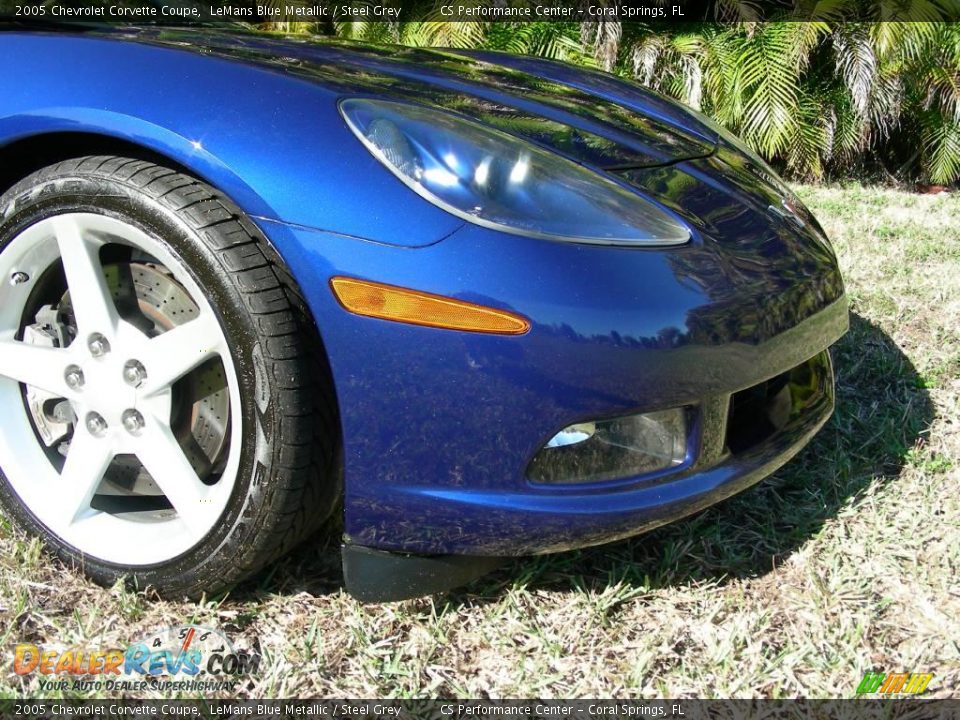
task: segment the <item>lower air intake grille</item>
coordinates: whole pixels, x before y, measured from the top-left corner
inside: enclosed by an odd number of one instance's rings
[[[822,402],[824,395],[832,392],[829,354],[825,351],[784,373],[732,395],[729,408],[726,442],[729,451],[735,455],[749,450],[763,443],[813,406]]]

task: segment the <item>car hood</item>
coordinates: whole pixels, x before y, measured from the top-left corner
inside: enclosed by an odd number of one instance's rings
[[[584,164],[608,170],[653,167],[710,155],[717,145],[717,135],[682,106],[655,93],[605,73],[578,68],[561,63],[500,53],[410,48],[304,37],[203,29],[118,28],[102,33],[115,39],[159,45],[267,67],[307,79],[344,96],[359,94],[417,102],[453,111],[540,144]]]

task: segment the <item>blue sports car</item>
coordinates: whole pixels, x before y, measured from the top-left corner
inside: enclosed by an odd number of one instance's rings
[[[848,328],[847,301],[834,253],[818,222],[759,157],[703,116],[617,77],[547,61],[496,53],[383,47],[210,28],[62,26],[13,21],[0,34],[0,503],[7,517],[100,583],[126,580],[173,597],[228,589],[341,515],[346,588],[362,599],[388,600],[449,588],[487,571],[504,557],[554,552],[626,538],[700,510],[753,484],[791,459],[826,421],[835,403],[829,348]]]

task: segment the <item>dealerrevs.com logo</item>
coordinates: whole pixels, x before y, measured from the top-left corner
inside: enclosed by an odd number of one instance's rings
[[[257,673],[262,655],[253,651],[236,649],[227,637],[220,631],[196,625],[181,625],[162,629],[124,648],[104,648],[58,649],[26,643],[17,644],[14,654],[14,672],[18,675],[39,674],[41,690],[104,690],[111,691],[164,690],[209,691],[233,690],[241,678]]]

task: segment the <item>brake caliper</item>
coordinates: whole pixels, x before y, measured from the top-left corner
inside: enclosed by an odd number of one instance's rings
[[[72,406],[67,400],[45,390],[30,385],[26,387],[26,401],[37,431],[41,439],[47,447],[52,447],[65,439],[69,434],[76,419]],[[67,324],[61,320],[58,309],[52,305],[45,305],[37,312],[34,324],[25,327],[23,333],[23,342],[46,347],[60,348],[68,346],[71,339],[70,330]]]

